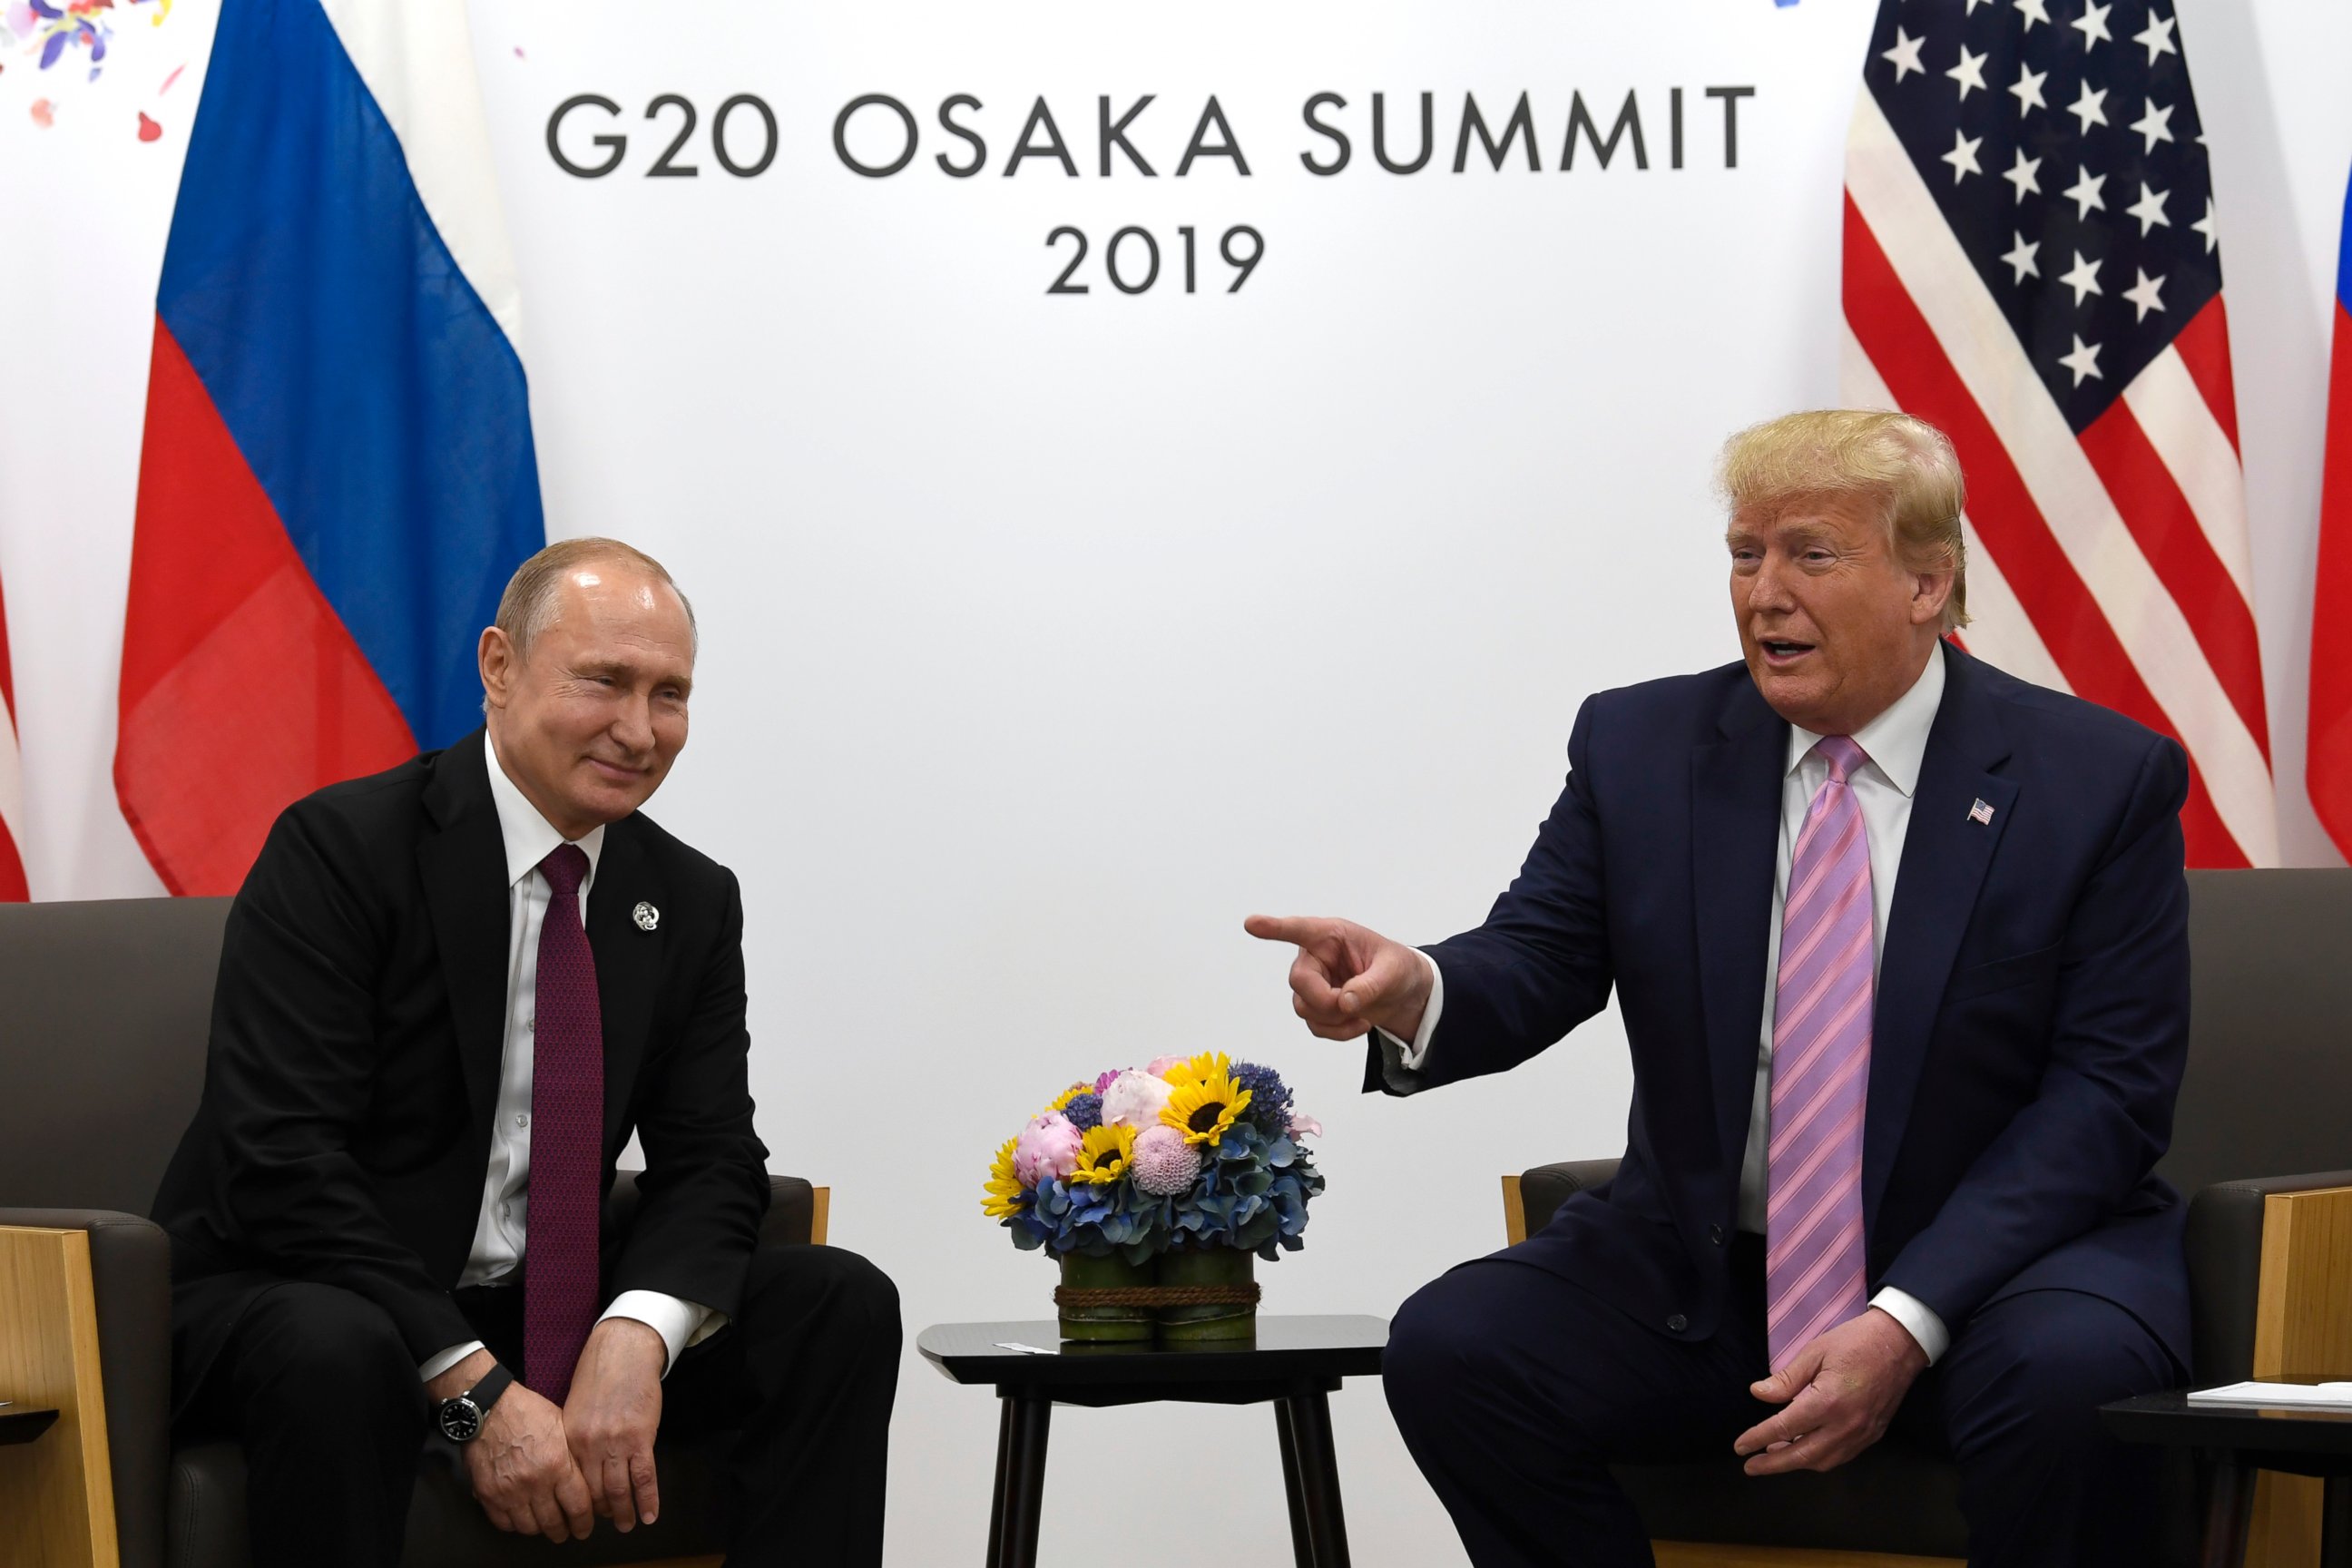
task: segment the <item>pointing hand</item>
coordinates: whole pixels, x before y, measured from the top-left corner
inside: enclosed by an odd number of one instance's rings
[[[1431,964],[1422,953],[1348,921],[1327,918],[1250,916],[1244,928],[1260,940],[1294,943],[1299,951],[1289,973],[1294,1009],[1317,1037],[1339,1040],[1356,1039],[1376,1026],[1410,1041],[1418,1030],[1432,991]]]

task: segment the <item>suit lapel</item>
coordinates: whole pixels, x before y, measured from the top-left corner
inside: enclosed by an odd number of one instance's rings
[[[586,930],[595,959],[604,1040],[605,1150],[615,1151],[650,1030],[669,929],[661,913],[667,902],[667,892],[634,816],[608,826],[588,902]],[[635,911],[641,903],[652,910],[653,930],[641,927]]]
[[[1770,710],[1743,669],[1718,723],[1722,739],[1696,747],[1692,755],[1693,881],[1702,1004],[1719,1142],[1727,1170],[1736,1173],[1743,1155],[1755,1091],[1782,784],[1790,727]]]
[[[448,996],[466,1087],[475,1122],[486,1128],[496,1103],[503,1050],[509,906],[504,843],[488,784],[484,734],[478,730],[441,752],[423,800],[432,825],[417,847],[418,865]]]
[[[1880,964],[1874,1009],[1864,1149],[1864,1228],[1874,1225],[1912,1106],[1941,998],[1990,863],[2014,811],[2019,786],[1992,772],[2009,754],[2009,746],[1983,680],[1983,668],[1956,648],[1946,649],[1948,685],[1930,734],[1914,798]],[[1992,810],[1990,822],[1979,821],[1970,813],[1979,800]]]

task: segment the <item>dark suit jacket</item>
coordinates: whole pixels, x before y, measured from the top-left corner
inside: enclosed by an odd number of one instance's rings
[[[478,1224],[504,1041],[509,883],[480,731],[445,751],[310,795],[280,816],[227,918],[201,1105],[162,1182],[153,1216],[173,1237],[178,1389],[192,1391],[248,1300],[272,1281],[292,1279],[342,1286],[382,1306],[418,1361],[478,1336],[451,1298]],[[734,1313],[770,1191],[748,1087],[740,897],[733,874],[637,815],[607,826],[585,921],[596,964],[604,1050],[604,1184],[634,1131],[644,1139],[643,1208],[625,1237],[605,1237],[604,1295],[642,1287]],[[659,910],[656,930],[640,931],[631,912],[641,900]]]
[[[1864,1187],[1869,1285],[1900,1288],[1936,1311],[1955,1332],[1994,1298],[2049,1287],[2090,1292],[2130,1310],[2187,1365],[2189,1330],[2180,1199],[2150,1171],[2167,1146],[2187,1047],[2189,968],[2180,810],[2189,775],[2179,745],[2108,710],[2024,683],[1948,647],[1948,684],[1926,748],[1881,957],[1865,1115]],[[1430,1086],[1507,1068],[1546,1048],[1618,994],[1636,1081],[1623,1164],[1609,1188],[1570,1199],[1551,1226],[1510,1254],[1602,1292],[1663,1332],[1710,1335],[1725,1308],[1727,1245],[1755,1086],[1788,726],[1766,705],[1743,664],[1593,696],[1573,724],[1568,783],[1520,872],[1480,927],[1430,948],[1444,977],[1444,1006],[1421,1080]],[[1385,1088],[1376,1044],[1367,1088]],[[1978,799],[1994,808],[1989,825],[1969,818]]]

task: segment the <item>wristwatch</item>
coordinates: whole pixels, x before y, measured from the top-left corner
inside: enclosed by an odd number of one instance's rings
[[[438,1404],[436,1420],[441,1435],[453,1443],[466,1444],[476,1439],[492,1405],[514,1380],[512,1373],[501,1364],[496,1364],[475,1386]]]

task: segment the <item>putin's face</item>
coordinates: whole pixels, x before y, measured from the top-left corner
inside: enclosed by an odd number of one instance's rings
[[[499,761],[524,795],[568,840],[635,812],[656,790],[686,742],[694,647],[692,628],[680,598],[657,576],[626,561],[587,563],[566,573],[559,584],[553,620],[521,650],[496,626],[484,631],[478,652],[490,732]]]
[[[1916,680],[1935,646],[1952,574],[1906,572],[1895,558],[1887,528],[1865,498],[1832,494],[1799,498],[1737,511],[1727,527],[1731,597],[1747,664],[1761,694],[1780,717],[1815,734],[1853,734],[1890,706]]]

